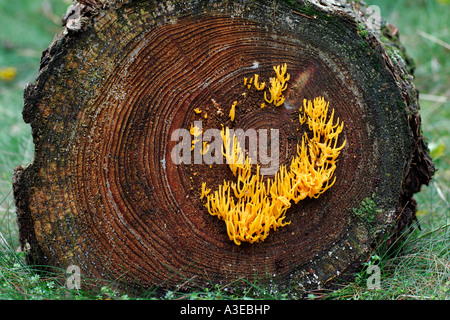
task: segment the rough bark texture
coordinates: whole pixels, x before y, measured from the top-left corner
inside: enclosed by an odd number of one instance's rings
[[[241,278],[308,290],[321,288],[331,280],[358,269],[382,237],[392,243],[415,218],[416,204],[411,197],[430,181],[434,168],[421,133],[418,99],[408,60],[398,42],[398,33],[395,27],[382,23],[380,34],[366,23],[368,16],[360,4],[350,5],[334,1],[158,1],[102,1],[97,0],[81,8],[82,17],[79,21],[69,14],[64,19],[66,27],[42,55],[39,77],[25,88],[23,118],[31,125],[35,148],[35,159],[29,167],[16,169],[14,187],[21,241],[31,263],[65,268],[77,264],[85,277],[113,280],[125,285],[168,287],[228,283]],[[292,78],[285,99],[290,106],[300,106],[304,100],[324,95],[345,125],[342,136],[347,142],[340,156],[334,186],[317,199],[305,200],[289,209],[287,218],[292,224],[274,232],[262,243],[236,245],[228,239],[224,223],[209,215],[199,198],[199,190],[203,180],[214,186],[233,177],[225,165],[176,165],[170,161],[170,153],[176,142],[169,140],[174,129],[187,128],[199,117],[194,108],[200,108],[209,115],[203,122],[204,128],[220,128],[221,123],[229,125],[228,112],[234,98],[242,93],[242,78],[256,73],[269,76],[273,65],[287,63]],[[281,162],[287,164],[295,154],[297,142],[303,134],[294,124],[299,108],[237,109],[237,128],[276,128],[280,130]],[[362,204],[370,198],[377,209],[364,213]],[[221,106],[224,115],[218,113],[217,104]]]

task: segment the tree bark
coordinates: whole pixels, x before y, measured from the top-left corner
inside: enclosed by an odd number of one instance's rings
[[[369,20],[371,16],[362,5],[328,1],[103,1],[98,0],[77,4],[64,18],[65,28],[43,54],[39,74],[34,84],[28,84],[24,91],[23,120],[31,125],[35,149],[34,162],[25,168],[17,167],[13,180],[21,242],[30,263],[65,268],[71,265],[79,266],[84,277],[117,281],[123,286],[143,288],[227,284],[242,278],[303,290],[322,288],[334,279],[358,270],[379,242],[391,245],[415,219],[416,203],[412,197],[433,175],[434,167],[422,136],[417,91],[414,85],[410,62],[399,42],[396,28],[382,21],[379,31]],[[291,80],[285,93],[286,101],[282,107],[237,108],[234,126],[238,128],[274,128],[280,131],[280,163],[289,164],[305,131],[297,126],[302,100],[324,95],[345,127],[338,141],[346,141],[337,163],[335,184],[318,198],[306,199],[287,209],[286,218],[291,224],[270,233],[263,242],[237,245],[230,240],[223,222],[209,214],[199,196],[202,182],[214,187],[233,177],[226,165],[176,164],[171,160],[171,152],[177,142],[171,140],[172,133],[179,128],[189,129],[194,120],[202,120],[203,129],[232,125],[228,116],[231,105],[243,93],[242,80],[257,72],[267,80],[273,72],[273,65],[287,64]]]

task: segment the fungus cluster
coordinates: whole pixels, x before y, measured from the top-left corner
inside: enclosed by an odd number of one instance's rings
[[[312,101],[304,99],[304,104],[299,110],[299,123],[306,124],[312,133],[310,138],[305,131],[301,143],[297,148],[297,155],[292,160],[289,167],[282,165],[273,178],[264,178],[260,173],[260,165],[256,163],[256,173],[252,173],[251,159],[245,155],[235,136],[231,135],[228,127],[223,128],[221,132],[223,141],[222,152],[226,159],[230,169],[236,178],[236,181],[226,181],[213,192],[203,183],[201,189],[201,199],[207,201],[205,205],[211,215],[216,216],[225,222],[229,239],[239,246],[243,242],[253,243],[263,241],[267,238],[271,229],[275,230],[290,223],[285,220],[287,210],[291,207],[292,202],[296,204],[307,197],[318,197],[335,183],[334,173],[338,156],[346,142],[337,145],[338,137],[343,129],[343,122],[339,123],[339,118],[334,125],[334,109],[328,117],[329,103],[321,96]],[[264,98],[267,102],[279,106],[285,101],[282,92],[286,89],[289,76],[284,65],[280,71],[280,66],[274,67],[277,77],[271,79],[270,99]],[[256,76],[254,84],[264,88],[264,84],[259,84]]]
[[[273,67],[275,71],[277,76],[270,79],[271,88],[269,88],[270,98],[271,99],[267,99],[266,92],[264,92],[264,97],[266,102],[271,103],[278,107],[284,103],[285,99],[282,93],[287,87],[287,83],[290,78],[290,74],[286,74],[287,69],[287,64],[282,65],[284,66],[278,65],[280,66]]]
[[[283,93],[287,88],[287,83],[290,78],[290,74],[286,73],[287,69],[287,64],[275,66],[273,68],[276,74],[276,77],[270,78],[270,87],[268,88],[270,96],[270,98],[267,98],[267,92],[264,92],[264,99],[267,103],[272,104],[277,107],[281,106],[285,100]],[[265,82],[259,83],[259,74],[254,74],[254,76],[249,79],[249,78],[244,77],[244,85],[250,90],[253,84],[258,91],[263,91],[266,87]],[[234,121],[235,117],[236,107],[238,102],[234,101],[231,107],[229,114],[231,121]],[[262,108],[266,107],[266,105],[263,101],[260,106]],[[244,96],[247,93],[243,93]]]

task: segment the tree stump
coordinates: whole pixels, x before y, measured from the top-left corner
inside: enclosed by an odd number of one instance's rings
[[[64,30],[43,53],[39,74],[34,84],[28,84],[24,91],[23,120],[31,125],[35,149],[34,162],[25,168],[17,167],[13,180],[21,243],[30,263],[65,268],[76,264],[84,277],[117,281],[123,286],[172,288],[181,285],[227,284],[240,279],[308,290],[324,287],[330,280],[357,270],[382,238],[391,244],[415,218],[416,204],[412,197],[433,175],[434,167],[422,136],[417,91],[414,85],[410,62],[399,43],[396,28],[382,21],[378,26],[373,23],[374,16],[358,3],[348,4],[335,1],[113,1],[97,0],[74,4],[64,18]],[[264,241],[237,244],[231,241],[224,222],[209,214],[201,197],[202,182],[214,191],[225,181],[236,179],[226,163],[176,163],[171,155],[178,142],[172,135],[178,129],[190,130],[195,121],[201,121],[202,130],[226,127],[249,129],[276,129],[279,134],[279,163],[289,166],[303,137],[312,135],[298,120],[304,101],[324,97],[344,125],[337,144],[344,144],[336,164],[334,185],[317,197],[309,197],[287,208],[285,220],[291,224],[270,231]],[[285,64],[290,77],[281,106],[260,106],[246,81],[256,74],[268,84],[276,66]],[[238,102],[233,121],[229,116],[234,100]]]

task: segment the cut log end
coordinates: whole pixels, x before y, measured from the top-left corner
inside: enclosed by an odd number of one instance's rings
[[[31,124],[35,148],[35,160],[29,167],[17,169],[13,180],[21,243],[29,249],[30,262],[66,268],[76,264],[86,277],[110,279],[129,285],[173,287],[182,284],[229,283],[241,278],[288,286],[298,284],[309,290],[322,286],[331,279],[351,271],[363,261],[383,236],[395,240],[415,218],[416,204],[412,197],[433,175],[434,167],[421,134],[417,93],[398,44],[389,42],[390,27],[382,26],[380,32],[370,29],[352,7],[311,2],[308,6],[238,1],[190,2],[116,1],[86,12],[80,30],[66,30],[43,54],[40,73],[35,83],[25,88],[24,120]],[[307,129],[299,123],[299,110],[305,98],[325,97],[337,118],[346,123],[338,142],[346,142],[337,162],[334,185],[319,197],[301,201],[287,209],[286,218],[290,224],[270,233],[262,242],[237,245],[230,240],[224,222],[209,214],[200,193],[204,182],[214,191],[223,181],[236,179],[226,164],[200,162],[176,163],[172,153],[179,141],[172,138],[177,129],[190,130],[194,122],[201,123],[203,131],[228,127],[246,130],[277,129],[279,133],[279,163],[289,166]],[[286,63],[290,77],[283,105],[275,106],[265,102],[263,92],[243,83],[256,75],[268,85],[276,66]],[[234,101],[238,101],[233,121],[229,115]]]

